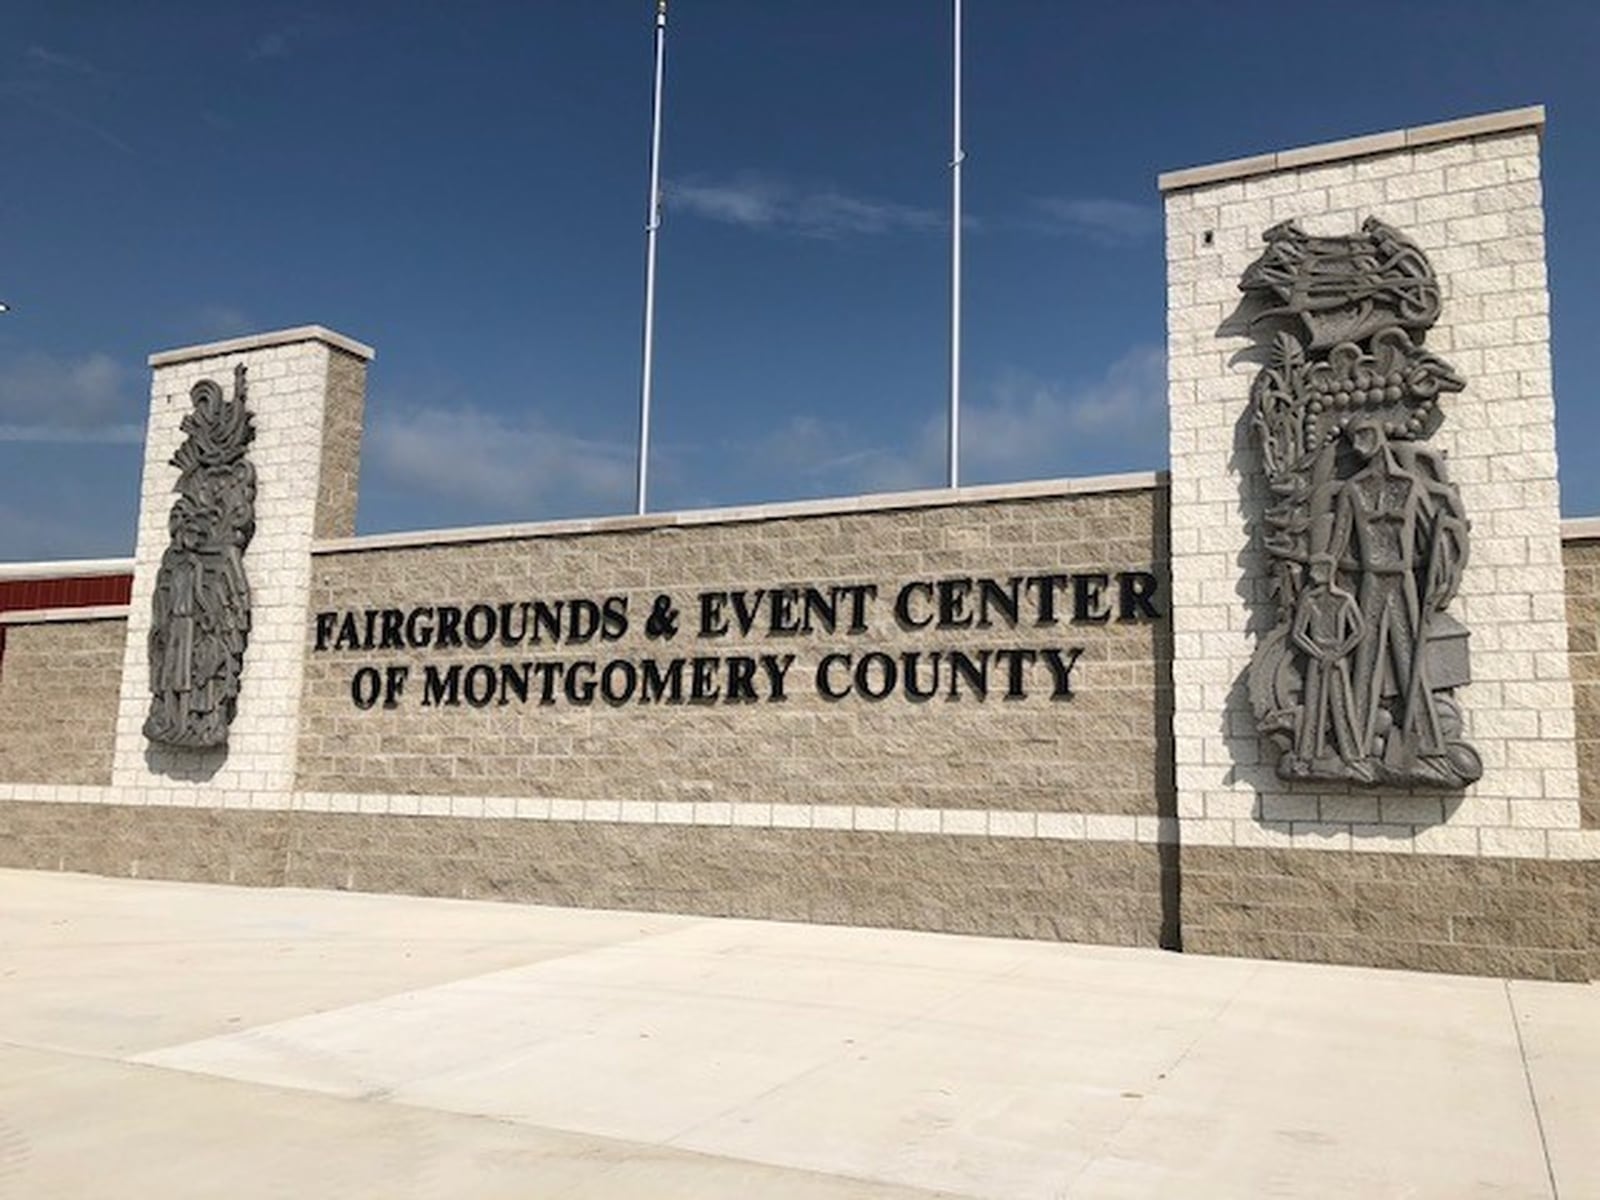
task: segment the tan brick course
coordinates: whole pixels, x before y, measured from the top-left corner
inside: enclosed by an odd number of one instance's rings
[[[1593,977],[1594,863],[1366,853],[1330,854],[1291,850],[1187,847],[1182,854],[1182,925],[1185,951],[1424,970],[1581,981]]]
[[[0,780],[29,783],[106,785],[110,783],[126,619],[14,624],[5,628],[5,654],[0,666]]]
[[[1574,697],[1579,776],[1581,825],[1586,829],[1600,829],[1600,539],[1568,540],[1563,544],[1568,630],[1568,649]]]
[[[1162,854],[1155,846],[1107,843],[1013,842],[807,830],[719,829],[497,820],[0,802],[0,866],[261,885],[342,889],[903,928],[1155,947],[1172,921],[1170,888],[1163,899]]]
[[[631,629],[618,642],[410,652],[313,652],[309,620],[297,790],[546,797],[588,801],[908,806],[1157,816],[1168,793],[1166,620],[1148,621],[906,632],[893,619],[894,592],[909,580],[1082,571],[1158,571],[1165,554],[1165,513],[1158,491],[1143,491],[508,540],[484,543],[317,554],[313,567],[311,611],[626,595]],[[419,703],[423,664],[733,654],[794,653],[785,703],[685,705],[424,707]],[[995,686],[986,701],[823,699],[812,682],[822,654],[1081,645],[1086,649],[1073,674],[1075,698],[1052,703],[1041,666],[1026,700],[1007,700]],[[879,587],[868,632],[697,639],[694,595],[702,590],[771,588],[785,584],[872,583]],[[358,710],[349,683],[357,666],[411,665],[410,691],[399,708]],[[671,593],[683,614],[676,639],[650,639],[643,629],[654,596]]]

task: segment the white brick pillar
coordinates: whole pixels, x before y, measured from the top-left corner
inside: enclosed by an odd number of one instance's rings
[[[131,802],[283,807],[293,786],[313,538],[352,535],[366,365],[375,353],[369,348],[317,325],[154,354],[151,405],[146,439],[131,601],[117,725],[113,783]],[[223,749],[187,750],[151,744],[142,733],[151,700],[148,645],[156,576],[169,541],[168,522],[179,472],[170,459],[185,438],[179,424],[192,407],[189,391],[201,380],[211,379],[232,395],[236,365],[247,367],[247,402],[257,432],[247,455],[256,473],[255,532],[242,561],[251,592],[251,627],[243,664],[237,712]]]
[[[1176,772],[1182,838],[1188,843],[1527,857],[1573,857],[1580,853],[1573,705],[1568,669],[1539,156],[1544,110],[1529,108],[1169,173],[1160,179],[1166,205]],[[1362,789],[1279,779],[1257,728],[1243,682],[1258,636],[1273,624],[1264,557],[1253,527],[1266,489],[1245,415],[1258,366],[1249,334],[1228,320],[1240,302],[1240,274],[1263,250],[1262,233],[1274,223],[1295,219],[1311,235],[1353,234],[1369,215],[1395,226],[1424,250],[1437,273],[1444,307],[1425,343],[1464,375],[1467,388],[1443,401],[1444,423],[1429,444],[1444,453],[1472,524],[1470,561],[1452,611],[1470,630],[1472,682],[1461,691],[1467,738],[1484,759],[1483,778],[1461,793]]]

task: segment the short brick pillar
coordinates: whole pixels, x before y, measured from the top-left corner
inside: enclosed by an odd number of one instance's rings
[[[135,565],[117,721],[113,784],[120,788],[171,792],[143,798],[155,802],[284,807],[293,784],[313,539],[353,534],[366,368],[373,350],[317,325],[153,354],[153,379],[136,540]],[[150,705],[149,638],[157,573],[170,540],[168,525],[179,469],[170,461],[185,436],[179,425],[191,408],[190,390],[201,380],[212,380],[231,394],[237,365],[247,368],[248,403],[257,433],[248,453],[257,477],[256,530],[243,559],[251,595],[251,625],[241,678],[237,712],[224,748],[189,751],[150,743],[142,731]]]

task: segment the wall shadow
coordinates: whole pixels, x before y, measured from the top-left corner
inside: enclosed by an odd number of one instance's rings
[[[1171,605],[1171,489],[1164,487],[1156,489],[1153,506],[1152,561],[1156,570],[1164,573],[1160,580],[1161,592],[1170,599],[1165,612],[1153,625],[1153,658],[1155,670],[1154,742],[1156,754],[1156,797],[1158,824],[1158,858],[1161,922],[1159,945],[1167,950],[1182,951],[1182,894],[1181,849],[1178,834],[1174,717],[1175,707],[1174,668],[1174,641]]]
[[[153,773],[181,782],[206,783],[213,779],[228,758],[227,746],[204,749],[185,749],[147,742],[144,752],[146,767]]]

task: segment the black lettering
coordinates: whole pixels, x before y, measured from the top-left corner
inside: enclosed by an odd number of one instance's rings
[[[628,628],[627,613],[627,597],[614,595],[606,597],[602,606],[602,625],[601,634],[602,640],[609,641],[620,640],[626,633]]]
[[[1035,651],[1023,649],[1000,649],[993,652],[994,661],[998,664],[1003,664],[1007,672],[1006,700],[1025,700],[1026,694],[1023,669],[1036,661],[1038,655]]]
[[[807,633],[812,633],[819,628],[828,633],[833,633],[836,627],[838,598],[842,589],[834,587],[826,597],[818,588],[809,586],[804,589],[804,613],[802,628]]]
[[[668,662],[664,669],[654,660],[643,661],[642,684],[640,691],[640,703],[664,702],[671,704],[682,704],[684,662],[683,658],[674,658]]]
[[[506,646],[520,645],[526,638],[529,612],[531,607],[526,601],[519,604],[511,603],[504,603],[499,606],[498,613],[500,642]]]
[[[1065,588],[1068,584],[1070,577],[1064,574],[1047,574],[1028,577],[1024,585],[1035,592],[1036,625],[1041,626],[1053,625],[1057,623],[1056,606],[1057,591]]]
[[[454,664],[442,673],[436,665],[430,664],[425,667],[422,707],[437,707],[441,706],[458,707],[460,702],[460,684],[461,668],[460,664]]]
[[[1104,623],[1110,620],[1111,612],[1104,598],[1104,592],[1110,581],[1106,573],[1081,573],[1073,576],[1074,622]]]
[[[498,626],[498,620],[496,610],[488,604],[473,604],[467,609],[463,624],[465,639],[470,648],[479,649],[488,644],[495,636]]]
[[[790,654],[780,656],[766,655],[760,656],[760,664],[767,677],[770,702],[782,702],[786,701],[785,688],[785,676],[795,660],[795,656]]]
[[[599,630],[601,623],[601,614],[599,606],[589,599],[576,599],[568,602],[568,622],[567,639],[570,644],[582,644],[591,640]]]
[[[928,687],[924,690],[920,685],[918,677],[918,669],[923,657],[921,652],[908,652],[902,655],[902,672],[905,694],[913,703],[922,703],[931,699],[937,694],[939,683],[939,666],[941,655],[938,651],[928,652],[927,658],[931,676]]]
[[[797,588],[779,588],[768,593],[769,611],[769,628],[773,636],[798,634],[801,630],[800,622],[795,613],[795,603],[798,597]]]
[[[408,646],[413,649],[423,649],[431,645],[434,633],[432,621],[434,610],[430,605],[411,610],[407,618],[405,628],[405,635]]]
[[[933,620],[931,613],[918,621],[911,613],[911,596],[918,593],[925,595],[931,605],[933,594],[933,587],[931,583],[918,581],[904,585],[897,594],[894,606],[895,619],[901,628],[909,630],[926,628]]]
[[[970,577],[940,580],[937,585],[939,618],[938,627],[942,629],[970,627],[974,617],[967,605],[973,581]]]
[[[364,610],[364,635],[361,648],[371,651],[376,647],[376,626],[378,615],[378,610]]]
[[[752,630],[760,608],[762,600],[766,593],[764,589],[757,589],[754,593],[736,592],[729,594],[741,636],[748,636]],[[753,601],[746,598],[753,595]]]
[[[441,649],[462,646],[462,641],[459,629],[462,615],[461,610],[454,606],[442,606],[437,609],[438,623],[436,637],[436,646]]]
[[[624,659],[616,659],[608,663],[601,674],[600,687],[602,696],[609,705],[616,706],[626,704],[632,697],[637,685],[637,669],[631,661]]]
[[[530,676],[533,665],[529,660],[519,664],[502,663],[500,667],[499,698],[499,706],[503,707],[509,705],[512,693],[522,705],[528,702],[530,691]]]
[[[874,583],[865,585],[851,585],[840,590],[849,594],[851,605],[851,617],[848,631],[852,634],[859,634],[867,631],[867,619],[866,614],[868,602],[877,597],[878,587]]]
[[[334,643],[334,650],[352,650],[360,648],[359,635],[354,614],[346,613],[341,621],[339,630]]]
[[[1051,672],[1053,684],[1052,701],[1071,699],[1074,694],[1071,687],[1071,674],[1078,660],[1084,651],[1083,647],[1074,647],[1067,651],[1065,659],[1061,651],[1054,649],[1045,649],[1040,652],[1043,660]]]
[[[536,601],[533,605],[534,630],[532,639],[536,644],[546,639],[552,642],[559,643],[561,639],[561,632],[563,605],[560,601],[550,604],[543,601]]]
[[[829,700],[838,700],[848,696],[849,690],[848,674],[845,689],[836,691],[832,685],[831,668],[836,665],[843,665],[848,672],[851,662],[851,655],[839,653],[830,653],[823,656],[819,662],[816,674],[816,687],[819,694]]]
[[[316,629],[314,650],[318,652],[326,650],[330,639],[334,633],[338,618],[338,612],[321,612],[316,615],[315,624]]]
[[[755,703],[758,699],[753,683],[757,662],[753,656],[732,656],[727,660],[728,674],[727,688],[724,699],[726,703]]]
[[[404,613],[398,609],[391,608],[382,610],[379,648],[385,650],[397,650],[404,649],[403,631]]]
[[[350,688],[352,700],[356,707],[364,711],[370,709],[376,704],[382,689],[381,675],[377,667],[360,667],[352,676]]]
[[[398,707],[398,699],[403,692],[405,682],[409,673],[409,667],[404,665],[391,665],[385,670],[384,705],[385,709],[393,709]]]
[[[990,628],[993,624],[990,611],[997,610],[1009,628],[1015,628],[1018,620],[1019,592],[1022,581],[1021,577],[1012,577],[1003,584],[994,579],[984,578],[979,580],[979,592],[977,628]]]
[[[700,636],[704,638],[725,636],[730,628],[723,610],[726,603],[726,594],[717,592],[709,592],[700,594]]]
[[[1143,618],[1156,619],[1160,615],[1154,602],[1159,586],[1158,578],[1150,572],[1124,572],[1119,575],[1120,597],[1119,621],[1134,621]]]
[[[988,673],[990,652],[986,650],[978,652],[976,663],[968,653],[953,650],[948,652],[947,660],[951,668],[949,680],[948,697],[951,701],[961,699],[958,683],[963,679],[975,698],[981,700],[986,699],[988,692]]]
[[[466,671],[463,682],[463,693],[469,705],[479,708],[484,707],[494,698],[496,687],[496,671],[491,665],[480,663],[472,666]]]
[[[545,706],[552,705],[555,701],[556,684],[563,670],[563,664],[558,661],[544,661],[535,663],[534,670],[539,679],[540,691],[540,705]]]
[[[580,705],[592,704],[596,686],[594,679],[597,664],[592,660],[577,660],[567,665],[564,682],[564,693],[569,702]]]
[[[854,670],[855,689],[863,696],[871,700],[882,700],[895,689],[898,681],[898,667],[893,658],[882,652],[870,652],[861,657]],[[872,682],[872,670],[876,666],[881,680],[875,686]]]
[[[720,689],[715,676],[720,660],[715,657],[697,656],[691,660],[691,680],[690,703],[709,703],[714,701],[720,696]]]

